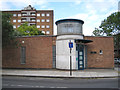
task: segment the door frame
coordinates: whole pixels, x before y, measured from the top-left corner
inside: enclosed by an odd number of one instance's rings
[[[76,45],[78,53],[78,65],[78,70],[84,70],[84,45],[82,44],[77,43]],[[79,55],[80,52],[81,51],[82,51],[82,55]],[[83,56],[82,57],[82,60],[79,59],[81,58],[79,56]],[[82,61],[82,64],[80,64],[80,60],[81,61]],[[82,45],[82,48],[80,48],[80,45]],[[82,65],[82,68],[80,68],[80,65]],[[78,45],[78,46],[77,47],[77,45]]]

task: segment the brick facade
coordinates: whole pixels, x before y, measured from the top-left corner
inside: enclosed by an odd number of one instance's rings
[[[19,26],[26,22],[27,22],[29,26],[34,25],[38,28],[39,31],[43,31],[41,32],[44,33],[46,35],[53,35],[53,27],[54,29],[53,25],[54,19],[54,14],[53,10],[35,10],[37,9],[34,10],[30,9],[32,10],[27,10],[21,9],[23,10],[18,10],[6,11],[2,11],[2,13],[10,13],[12,15],[10,23],[11,22],[13,24],[13,28],[16,30]],[[33,8],[31,6],[30,4],[30,8]],[[14,23],[13,20],[16,20]],[[35,13],[34,14],[34,15],[31,14]],[[16,16],[14,16],[15,13]],[[38,13],[39,15],[40,16],[37,15]],[[44,16],[41,15],[44,14]],[[46,15],[49,14],[49,16]],[[19,23],[18,21],[19,19]],[[40,27],[37,27],[38,26]],[[43,26],[45,27],[42,27]]]
[[[35,68],[48,69],[52,69],[53,67],[53,45],[56,45],[56,36],[48,36],[44,35],[42,36],[27,37],[23,37],[17,38],[21,44],[21,46],[25,46],[26,48],[26,62],[25,64],[21,64],[20,60],[21,58],[21,47],[17,48],[9,47],[5,49],[3,49],[2,54],[2,67],[5,68]],[[87,68],[113,68],[114,66],[114,48],[113,37],[101,37],[85,36],[84,39],[91,40],[94,42],[89,43],[85,44],[87,45]],[[103,53],[104,54],[100,54],[100,49]],[[92,52],[96,52],[97,53],[92,53]],[[24,41],[24,43],[21,42]]]
[[[52,59],[53,61],[52,54],[52,48],[53,42],[52,44],[53,38],[53,36],[38,36],[33,37],[27,37],[17,38],[17,40],[19,40],[21,44],[21,46],[25,46],[26,48],[26,64],[22,64],[20,63],[21,47],[17,48],[12,48],[10,47],[6,49],[3,49],[2,54],[3,55],[2,58],[2,64],[3,66],[1,67],[6,68],[45,68],[49,69],[52,68]],[[24,43],[21,42],[24,41]]]
[[[85,40],[86,39],[94,41],[85,45],[87,45],[87,67],[90,68],[113,68],[114,66],[114,48],[113,37],[99,37],[89,36],[85,36]],[[103,54],[100,54],[100,50],[102,50]],[[97,52],[95,53],[90,53],[92,52]]]

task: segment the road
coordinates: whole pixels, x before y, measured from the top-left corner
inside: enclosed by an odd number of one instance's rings
[[[3,84],[2,82],[2,84],[3,88],[118,88],[118,79],[116,78],[108,78],[92,79],[88,79],[72,78],[48,78],[32,77],[19,77],[13,76],[15,77],[11,76],[3,76],[2,79]]]

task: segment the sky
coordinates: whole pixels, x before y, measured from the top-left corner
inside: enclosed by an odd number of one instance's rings
[[[57,26],[55,24],[56,21],[62,19],[79,19],[84,21],[83,28],[83,34],[87,36],[89,36],[93,35],[92,33],[95,28],[99,28],[101,22],[113,13],[118,11],[118,3],[120,0],[1,0],[0,3],[0,10],[20,10],[29,5],[31,5],[38,10],[54,10],[54,35],[58,34],[57,33]]]

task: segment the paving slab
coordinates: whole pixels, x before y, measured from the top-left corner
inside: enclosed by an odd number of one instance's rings
[[[33,70],[27,69],[29,70],[24,69],[20,70],[22,69],[2,69],[2,75],[6,75],[15,76],[13,75],[18,76],[31,76],[46,77],[61,77],[65,78],[63,77],[69,77],[67,78],[72,77],[87,78],[92,78],[107,77],[118,77],[118,71],[111,69],[87,69],[80,71],[82,70],[76,71],[72,71],[72,76],[70,75],[70,71],[60,70]]]

